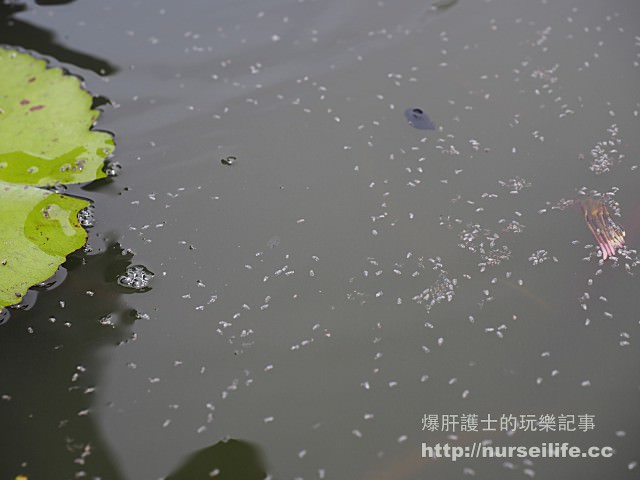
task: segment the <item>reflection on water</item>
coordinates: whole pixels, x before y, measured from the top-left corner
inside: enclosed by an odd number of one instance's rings
[[[616,256],[618,249],[624,247],[624,240],[625,232],[611,218],[607,209],[602,200],[587,197],[580,202],[587,225],[601,249],[603,260]]]
[[[118,71],[118,67],[108,61],[89,54],[70,49],[59,41],[55,32],[32,24],[19,19],[19,14],[27,9],[26,5],[17,2],[3,1],[0,5],[0,44],[16,46],[35,51],[41,54],[53,57],[59,61],[93,71],[102,75],[112,75]],[[42,5],[60,5],[71,2],[56,0],[36,2]]]
[[[258,448],[251,443],[234,439],[227,439],[194,453],[174,472],[167,476],[165,480],[189,480],[211,478],[222,480],[264,480],[267,475]]]
[[[114,243],[103,252],[92,255],[74,253],[64,265],[69,272],[65,281],[53,289],[38,296],[35,310],[12,310],[11,318],[2,328],[1,363],[6,366],[1,388],[2,402],[0,413],[4,432],[12,432],[10,438],[5,437],[0,469],[9,479],[21,473],[31,478],[124,478],[96,426],[93,416],[95,393],[100,388],[104,357],[115,345],[135,339],[132,329],[139,314],[124,302],[107,273],[113,264],[121,262],[122,248]],[[98,320],[107,316],[112,320],[107,323]]]

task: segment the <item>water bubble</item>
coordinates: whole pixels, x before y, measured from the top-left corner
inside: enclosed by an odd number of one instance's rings
[[[127,268],[125,274],[119,276],[117,280],[118,284],[123,287],[142,291],[148,289],[150,282],[155,275],[142,265],[132,265]]]
[[[103,316],[98,320],[101,325],[106,326],[115,327],[115,324],[113,319],[113,315],[110,313]]]
[[[105,164],[104,169],[105,174],[110,177],[115,177],[119,175],[122,169],[122,167],[120,163],[116,161],[107,161]]]
[[[78,219],[82,227],[93,227],[95,223],[95,210],[93,205],[89,205],[81,210],[78,214]]]

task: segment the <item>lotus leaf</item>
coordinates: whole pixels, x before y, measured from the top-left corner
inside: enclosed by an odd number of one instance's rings
[[[0,231],[0,306],[6,306],[18,303],[29,287],[52,276],[68,254],[82,247],[86,242],[87,234],[78,221],[78,212],[90,204],[87,200],[53,193],[33,187],[16,185],[0,182],[0,223],[3,227]]]
[[[114,144],[111,134],[91,130],[99,115],[99,111],[91,109],[92,96],[81,87],[80,81],[76,76],[66,75],[60,68],[48,68],[44,60],[37,59],[28,54],[0,48],[0,180],[7,182],[41,186],[89,182],[107,176],[103,170],[104,160],[113,152]]]
[[[48,68],[44,60],[37,59],[26,53],[0,48],[0,226],[0,308],[18,303],[30,287],[51,277],[67,255],[83,246],[88,236],[78,220],[78,212],[90,204],[87,200],[50,192],[36,187],[67,183],[84,183],[105,177],[104,160],[113,152],[114,142],[110,134],[91,130],[100,112],[91,109],[92,96],[82,89],[78,77],[67,75],[59,68]]]

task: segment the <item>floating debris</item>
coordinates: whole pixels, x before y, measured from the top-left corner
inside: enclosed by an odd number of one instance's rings
[[[417,129],[428,130],[435,130],[435,125],[423,110],[419,108],[409,108],[405,110],[404,114],[410,125]]]
[[[120,286],[140,291],[144,291],[150,288],[150,283],[154,276],[154,274],[141,265],[132,265],[127,268],[125,274],[118,277],[117,282]]]
[[[610,135],[609,139],[598,142],[591,151],[592,160],[589,169],[597,175],[609,172],[612,166],[619,163],[623,160],[624,155],[619,152],[618,149],[622,142],[618,136],[618,127],[614,124],[606,130]]]
[[[535,266],[541,264],[549,258],[548,252],[545,250],[537,250],[536,252],[532,253],[529,257],[529,261]]]
[[[502,261],[510,259],[511,254],[510,250],[506,245],[498,246],[497,241],[501,236],[477,224],[470,223],[458,234],[461,242],[458,246],[482,257],[483,262],[479,264],[481,268],[492,265],[499,265]]]
[[[438,277],[433,285],[424,290],[419,294],[414,296],[413,299],[417,304],[424,304],[428,312],[434,306],[445,301],[450,303],[453,299],[455,294],[455,289],[457,285],[457,281],[455,278],[451,279],[448,275],[448,273],[443,267],[442,263],[437,259],[428,259],[433,265],[433,270],[438,271]]]
[[[221,158],[221,163],[224,165],[230,166],[235,164],[237,160],[238,159],[234,156],[228,156],[222,159]]]
[[[505,232],[510,232],[516,234],[518,234],[522,232],[525,228],[525,226],[516,220],[512,220],[504,227],[502,231]]]
[[[502,186],[507,188],[511,194],[517,194],[525,188],[531,187],[531,183],[520,177],[518,176],[513,178],[505,181],[501,180],[497,182]]]

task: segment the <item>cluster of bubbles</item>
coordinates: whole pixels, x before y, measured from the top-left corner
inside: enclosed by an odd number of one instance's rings
[[[108,177],[115,177],[119,175],[122,169],[122,167],[120,163],[114,160],[110,160],[105,163],[104,171]]]
[[[132,265],[128,266],[124,274],[118,277],[117,282],[120,286],[136,290],[144,290],[149,288],[150,283],[154,276],[154,274],[141,265]]]
[[[78,219],[82,227],[93,227],[95,223],[95,209],[93,205],[89,205],[81,210],[78,214]]]

